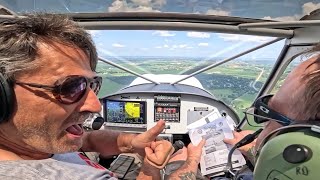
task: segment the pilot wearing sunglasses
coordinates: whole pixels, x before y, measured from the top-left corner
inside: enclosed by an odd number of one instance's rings
[[[277,93],[274,95],[268,95],[257,98],[254,104],[254,114],[246,113],[254,116],[254,121],[257,123],[264,123],[264,128],[255,141],[249,144],[244,146],[239,149],[251,162],[254,162],[254,157],[256,150],[267,135],[278,128],[289,125],[289,124],[305,122],[318,119],[319,115],[320,96],[319,92],[320,88],[319,84],[320,82],[320,57],[316,55],[298,65],[287,77]],[[229,144],[234,145],[245,136],[252,133],[252,131],[245,130],[247,131],[234,132],[234,139],[225,139],[224,141]],[[316,46],[315,51],[320,50]]]
[[[167,141],[155,141],[156,137],[161,133],[165,126],[164,121],[159,121],[156,126],[140,135],[109,131],[102,131],[84,132],[82,124],[92,113],[100,113],[101,105],[97,97],[103,80],[95,72],[97,61],[97,53],[92,41],[87,33],[65,17],[59,15],[35,14],[21,18],[5,20],[0,23],[0,179],[115,179],[114,174],[98,164],[91,161],[77,152],[78,150],[99,152],[103,156],[107,156],[127,152],[132,152],[149,157],[155,165],[162,165],[172,149],[171,143]],[[145,162],[137,179],[144,179],[152,177],[159,178],[159,169]],[[194,153],[193,158],[200,158],[202,145],[190,147]]]

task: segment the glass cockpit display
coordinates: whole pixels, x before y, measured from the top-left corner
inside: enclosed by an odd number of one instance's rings
[[[145,106],[145,102],[139,101],[140,102],[126,101],[120,101],[106,100],[104,101],[105,105],[105,112],[106,122],[113,123],[118,123],[139,124],[145,124],[146,122],[146,115],[145,117],[146,111]]]

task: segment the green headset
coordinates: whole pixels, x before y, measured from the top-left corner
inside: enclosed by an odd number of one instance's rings
[[[12,86],[12,85],[0,72],[0,123],[7,121],[10,116],[12,115],[14,107],[14,92]]]
[[[300,179],[307,180],[312,180],[319,179],[320,175],[320,171],[318,167],[320,154],[320,126],[318,126],[320,122],[308,122],[308,124],[294,124],[280,128],[270,133],[262,142],[260,146],[257,150],[257,156],[258,156],[254,172],[254,180],[296,180]]]

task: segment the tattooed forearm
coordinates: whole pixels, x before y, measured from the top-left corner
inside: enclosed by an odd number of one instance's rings
[[[196,180],[196,176],[194,172],[186,172],[179,175],[180,180]]]
[[[182,166],[173,173],[170,175],[168,179],[173,180],[196,180],[196,175],[198,167],[198,162],[197,160],[189,159],[183,164],[185,165]]]

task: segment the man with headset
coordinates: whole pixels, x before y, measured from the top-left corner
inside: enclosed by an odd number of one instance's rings
[[[298,65],[293,71],[289,73],[283,84],[275,95],[267,95],[259,97],[254,103],[254,114],[252,114],[256,123],[265,123],[263,131],[259,135],[256,141],[255,141],[239,148],[239,149],[254,165],[256,152],[256,147],[259,147],[261,143],[268,134],[277,129],[295,122],[305,122],[318,119],[320,111],[319,109],[320,103],[320,95],[316,94],[320,91],[319,81],[320,83],[320,56],[315,56]],[[233,146],[246,136],[254,132],[249,130],[244,130],[239,132],[234,132],[234,139],[224,139],[224,142]],[[173,161],[185,160],[188,150],[184,148],[182,151],[181,155],[177,155],[169,161]],[[237,175],[238,178],[247,179],[245,178],[252,179],[253,177],[252,172],[245,171]],[[314,52],[319,49],[320,46],[314,48]],[[218,177],[216,179],[222,179],[224,178]]]
[[[254,114],[252,114],[256,123],[265,123],[264,128],[257,138],[257,140],[238,149],[254,164],[257,158],[256,153],[264,146],[267,136],[269,139],[269,134],[278,129],[284,127],[297,123],[302,123],[307,124],[316,122],[319,117],[319,112],[320,98],[318,93],[320,89],[319,83],[320,81],[320,56],[316,55],[298,65],[287,77],[278,92],[274,95],[266,95],[258,98],[254,104]],[[225,139],[224,141],[229,144],[234,145],[247,135],[253,133],[253,131],[243,131],[239,132],[234,132],[234,139]],[[255,174],[258,178],[262,178],[261,173],[267,170],[263,165],[266,161],[260,160],[258,168],[262,168]],[[283,166],[284,164],[280,160],[275,163],[270,165],[274,171],[279,164]],[[243,179],[251,179],[252,175],[244,174]],[[296,167],[292,164],[288,164],[286,170],[290,167]],[[273,154],[271,158],[280,157],[274,154]],[[318,50],[319,48],[315,46],[314,51]],[[274,151],[275,148],[270,149],[267,151]],[[291,153],[289,156],[296,156]],[[267,177],[272,179],[270,175]],[[283,162],[287,161],[282,159]],[[281,151],[280,154],[285,151]],[[275,176],[281,176],[277,174]],[[270,154],[266,156],[271,156]],[[263,159],[268,159],[264,157]],[[270,158],[269,161],[271,163]]]
[[[320,89],[319,83],[320,81],[320,56],[313,56],[313,57],[301,63],[288,75],[283,84],[275,95],[268,95],[260,97],[255,101],[254,106],[255,110],[254,114],[256,123],[265,123],[263,131],[259,135],[256,141],[255,141],[238,149],[245,155],[248,155],[248,152],[259,146],[262,140],[272,131],[283,126],[286,126],[296,121],[301,121],[314,120],[318,119],[320,113],[319,108],[320,97],[317,93]],[[235,139],[224,139],[226,143],[234,145],[235,144],[246,135],[252,133],[252,131],[243,131],[239,132],[234,132]]]
[[[141,134],[129,134],[111,131],[103,131],[83,132],[82,123],[93,113],[100,113],[101,105],[97,97],[103,79],[95,74],[95,70],[97,63],[97,55],[95,47],[88,33],[64,16],[45,14],[34,14],[21,18],[6,20],[0,23],[0,179],[116,179],[113,174],[98,164],[92,162],[77,152],[81,147],[81,151],[92,151],[99,152],[103,156],[112,155],[127,152],[134,152],[142,155],[146,154],[145,162],[137,179],[160,178],[158,168],[154,164],[161,165],[170,153],[172,146],[168,141],[154,141],[164,128],[164,121],[159,121],[156,126]],[[197,146],[189,145],[188,149],[194,153],[188,155],[188,164],[176,171],[171,177],[179,177],[190,176],[190,172],[196,172],[204,141]]]

